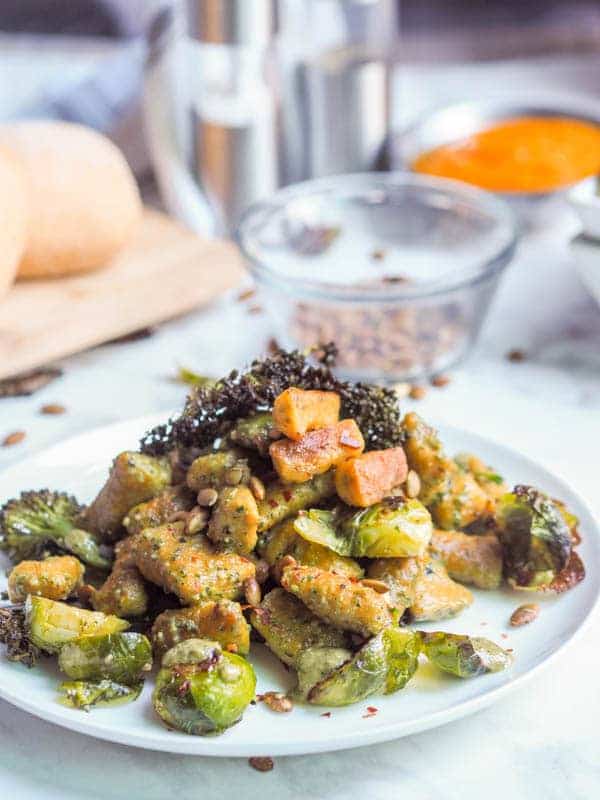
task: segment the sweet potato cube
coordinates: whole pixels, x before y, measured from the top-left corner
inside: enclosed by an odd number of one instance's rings
[[[408,471],[406,458],[402,447],[397,447],[379,451],[372,451],[346,461],[337,468],[335,478],[336,490],[340,498],[347,504],[360,507],[368,507],[382,500],[395,487],[405,481]]]
[[[332,427],[339,421],[341,397],[335,392],[311,390],[303,390],[298,388],[290,387],[279,395],[274,402],[273,417],[276,428],[287,437],[294,440],[298,440],[307,432],[318,429]]]
[[[364,439],[355,421],[350,419],[339,422],[334,426],[309,432],[297,441],[282,439],[271,443],[269,450],[275,469],[282,480],[294,483],[302,483],[317,475],[327,472],[331,468],[354,456],[361,454],[364,448]]]

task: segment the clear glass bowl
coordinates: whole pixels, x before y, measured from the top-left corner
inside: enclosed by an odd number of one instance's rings
[[[405,173],[370,173],[329,177],[290,186],[276,193],[269,201],[251,207],[242,218],[236,238],[263,296],[264,306],[273,319],[279,344],[301,348],[334,340],[339,349],[338,370],[350,378],[385,381],[414,380],[445,370],[463,357],[473,345],[503,271],[515,251],[516,227],[512,212],[503,201],[486,192],[461,183]]]

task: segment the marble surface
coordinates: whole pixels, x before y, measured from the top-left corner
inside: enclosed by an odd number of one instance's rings
[[[335,800],[354,796],[371,800],[478,800],[510,797],[514,800],[590,800],[600,795],[600,741],[598,737],[600,653],[600,617],[597,613],[588,627],[547,672],[497,706],[438,729],[382,745],[319,756],[278,758],[273,773],[261,774],[251,770],[245,760],[200,758],[154,753],[101,742],[63,730],[29,716],[0,701],[0,786],[4,797],[58,799],[88,798],[163,800],[168,797],[191,798],[331,798]],[[505,442],[544,463],[571,483],[600,516],[597,457],[600,440],[600,311],[577,280],[567,246],[575,224],[566,214],[544,231],[528,233],[504,279],[475,352],[453,375],[449,387],[431,390],[415,407],[422,413]],[[216,376],[242,363],[264,348],[271,333],[268,320],[232,297],[189,317],[163,326],[153,337],[128,344],[104,346],[64,361],[65,376],[31,398],[0,400],[0,437],[19,428],[28,433],[24,443],[12,448],[0,448],[0,469],[51,444],[92,427],[181,405],[185,390],[171,379],[179,363]],[[69,409],[63,417],[40,416],[41,404],[59,402]],[[521,364],[510,363],[504,356],[511,348],[525,349],[529,357]]]
[[[143,798],[161,800],[168,796],[215,798],[268,796],[345,798],[353,793],[374,800],[402,797],[429,800],[509,797],[519,800],[590,800],[600,789],[600,747],[597,732],[600,704],[598,688],[600,621],[597,615],[575,643],[546,673],[499,705],[436,730],[382,745],[327,755],[277,759],[273,773],[257,774],[243,760],[194,758],[140,751],[79,736],[34,719],[0,701],[0,787],[20,798]],[[566,244],[573,222],[567,219],[549,233],[528,235],[506,275],[475,354],[453,374],[450,386],[432,390],[416,405],[420,412],[503,441],[545,463],[568,480],[600,515],[596,459],[600,437],[600,312],[576,279]],[[20,446],[0,450],[0,468],[76,432],[136,415],[179,406],[185,391],[171,379],[179,363],[213,375],[241,363],[263,348],[270,334],[269,321],[232,297],[204,311],[164,326],[153,337],[132,343],[101,347],[65,361],[65,376],[33,397],[0,401],[0,436],[14,429],[25,429],[28,438]],[[38,408],[46,402],[62,402],[69,411],[62,417],[41,416]],[[529,357],[521,364],[507,362],[505,353],[514,346],[525,350]]]

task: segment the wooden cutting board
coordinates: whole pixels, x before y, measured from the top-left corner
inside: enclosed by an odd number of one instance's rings
[[[176,317],[210,301],[224,291],[238,284],[243,273],[242,261],[234,245],[226,241],[201,239],[161,213],[146,209],[140,230],[135,240],[107,269],[85,275],[52,280],[18,282],[0,302],[0,378],[8,377],[154,324]]]

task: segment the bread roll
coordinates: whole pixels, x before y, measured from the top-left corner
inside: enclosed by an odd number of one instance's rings
[[[18,270],[18,278],[46,278],[94,270],[105,266],[130,239],[136,228],[141,214],[141,204],[136,182],[121,152],[105,137],[94,130],[70,123],[46,121],[35,121],[5,125],[0,128],[0,147],[8,148],[18,156],[23,166],[27,183],[29,213],[25,251]]]
[[[19,164],[10,153],[0,151],[0,299],[4,296],[14,281],[21,258],[25,248],[27,223],[25,177]]]

